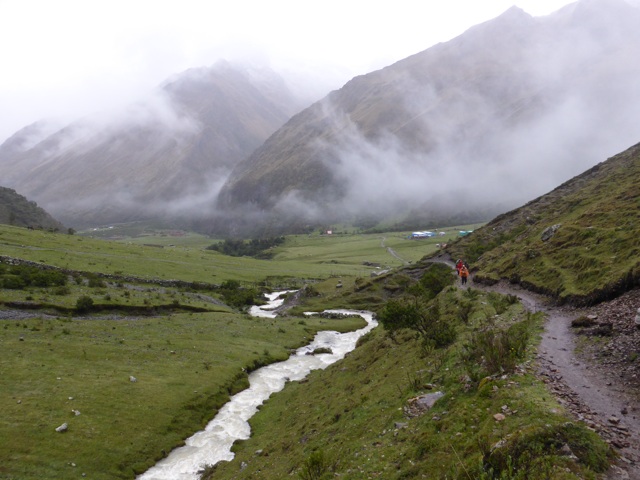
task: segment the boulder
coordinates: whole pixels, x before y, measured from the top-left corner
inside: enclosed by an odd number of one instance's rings
[[[548,241],[556,232],[561,226],[561,224],[556,224],[554,225],[549,227],[544,230],[541,235],[541,240],[544,242]]]

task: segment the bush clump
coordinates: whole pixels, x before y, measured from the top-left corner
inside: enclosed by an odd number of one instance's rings
[[[259,293],[257,289],[251,288],[246,288],[241,286],[240,282],[233,280],[229,280],[222,283],[220,287],[220,292],[224,300],[228,305],[240,308],[252,305],[257,303],[256,297],[259,297]]]
[[[419,333],[426,344],[436,348],[446,347],[456,340],[456,331],[454,326],[443,318],[440,312],[439,303],[435,301],[425,304],[418,302],[411,302],[400,300],[390,300],[378,314],[377,318],[386,330],[393,334],[401,329],[411,329]]]
[[[67,275],[62,272],[54,270],[43,270],[34,266],[22,265],[3,265],[0,271],[0,288],[15,289],[23,289],[30,286],[37,287],[64,286],[67,282]]]
[[[477,333],[464,347],[463,358],[466,368],[471,378],[477,381],[484,376],[498,374],[514,372],[517,364],[524,359],[535,321],[534,314],[528,313],[526,318],[512,325],[506,330],[494,327]]]
[[[79,313],[84,313],[89,311],[93,308],[94,302],[92,298],[88,296],[82,296],[77,299],[76,304],[76,311]]]
[[[578,462],[595,472],[603,472],[608,468],[611,452],[605,443],[601,441],[597,435],[583,426],[569,422],[561,424],[529,427],[497,444],[483,455],[484,472],[490,474],[489,478],[536,479],[553,478],[553,470],[558,466],[557,457],[564,456],[570,463],[571,453],[575,456]]]
[[[285,237],[270,237],[268,238],[251,239],[247,242],[241,239],[227,239],[220,243],[212,244],[206,249],[218,251],[226,255],[238,257],[247,256],[262,259],[269,259],[273,257],[273,253],[268,250],[285,242]]]

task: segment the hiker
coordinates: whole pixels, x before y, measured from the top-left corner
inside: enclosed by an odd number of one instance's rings
[[[463,261],[460,259],[458,259],[456,263],[456,267],[457,275],[460,276],[460,271],[463,265]]]
[[[469,274],[469,271],[466,265],[463,264],[461,268],[460,267],[459,275],[461,278],[461,283],[462,285],[466,285]]]

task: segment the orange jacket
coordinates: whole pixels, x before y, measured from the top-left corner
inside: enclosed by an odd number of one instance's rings
[[[462,266],[462,268],[460,270],[460,276],[463,277],[468,277],[469,273],[468,269],[464,266]]]

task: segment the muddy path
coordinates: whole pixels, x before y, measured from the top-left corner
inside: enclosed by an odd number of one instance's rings
[[[636,383],[631,385],[623,379],[615,365],[607,366],[590,356],[576,352],[577,336],[575,329],[571,327],[571,321],[577,317],[591,314],[596,310],[600,313],[607,310],[606,304],[596,309],[578,309],[554,306],[548,298],[525,290],[515,285],[503,282],[490,286],[475,283],[472,275],[466,287],[494,291],[504,294],[516,295],[527,310],[534,312],[543,311],[546,317],[545,327],[537,353],[537,374],[562,406],[574,417],[595,431],[613,447],[619,458],[604,478],[640,480],[640,391]],[[455,267],[453,261],[445,256],[437,256],[432,260]]]

